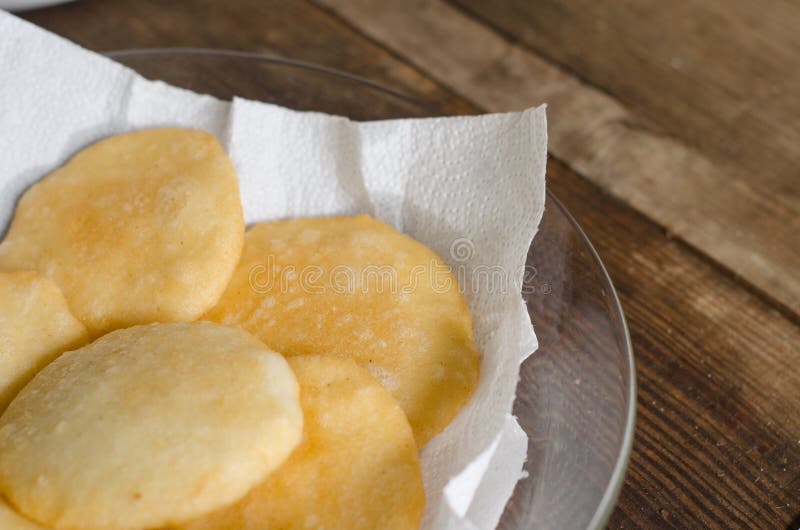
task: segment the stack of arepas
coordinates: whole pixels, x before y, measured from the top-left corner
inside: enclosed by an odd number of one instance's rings
[[[455,278],[431,249],[369,216],[291,219],[259,223],[245,231],[235,169],[219,143],[204,130],[159,128],[112,136],[88,147],[23,194],[0,251],[0,529],[129,530],[158,528],[275,530],[280,529],[417,529],[425,503],[417,449],[446,427],[476,388],[479,366],[469,315]]]

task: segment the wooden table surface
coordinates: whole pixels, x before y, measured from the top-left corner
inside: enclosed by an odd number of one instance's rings
[[[590,0],[484,1],[319,0],[309,1],[247,0],[227,2],[208,0],[81,0],[71,4],[24,13],[23,17],[94,50],[174,46],[236,49],[289,57],[347,70],[435,102],[441,114],[515,110],[547,101],[550,136],[549,186],[578,219],[601,255],[617,288],[628,319],[636,354],[639,394],[635,440],[629,471],[609,528],[797,528],[800,509],[800,187],[800,4],[789,1],[708,0],[595,2]]]

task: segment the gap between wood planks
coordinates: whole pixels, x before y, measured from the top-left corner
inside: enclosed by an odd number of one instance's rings
[[[397,53],[433,78],[489,112],[516,110],[547,101],[551,154],[616,197],[624,201],[743,280],[797,323],[800,312],[800,256],[797,247],[798,220],[788,211],[779,210],[769,194],[750,185],[737,167],[724,167],[677,140],[646,128],[641,120],[612,97],[588,85],[522,46],[515,44],[456,8],[437,0],[410,3],[399,0],[314,0],[318,5],[367,36]]]

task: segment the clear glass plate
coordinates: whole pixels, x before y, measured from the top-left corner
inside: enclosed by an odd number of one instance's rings
[[[574,219],[552,194],[548,194],[544,219],[527,257],[536,272],[526,279],[524,294],[541,348],[523,364],[514,410],[529,438],[526,478],[519,482],[499,524],[501,529],[595,529],[604,526],[616,501],[623,479],[631,448],[635,407],[635,376],[633,354],[626,324],[615,290],[598,255]],[[436,103],[420,101],[401,92],[355,76],[315,65],[251,54],[213,50],[180,49],[174,50],[128,50],[108,54],[147,77],[226,99],[237,96],[280,104],[291,108],[326,112],[363,120],[436,115]]]

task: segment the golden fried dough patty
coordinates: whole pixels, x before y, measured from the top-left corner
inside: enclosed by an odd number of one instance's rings
[[[115,331],[87,346],[62,355],[39,373],[18,395],[0,419],[0,490],[21,513],[54,529],[115,530],[150,528],[183,521],[236,501],[284,461],[300,440],[303,425],[297,382],[285,359],[243,330],[207,322],[146,325]]]
[[[479,361],[472,333],[470,316],[452,273],[432,251],[419,242],[366,215],[349,217],[305,218],[257,224],[247,231],[242,257],[229,286],[218,304],[205,316],[210,320],[243,327],[262,339],[266,344],[288,356],[315,353],[351,356],[382,382],[404,409],[420,446],[443,429],[467,401],[477,385]]]
[[[34,272],[16,272],[12,273],[0,273],[0,415],[4,411],[12,399],[31,378],[48,363],[65,351],[85,344],[89,340],[86,328],[72,315],[60,290],[52,281]]]
[[[261,530],[317,528],[351,530],[410,530],[418,528],[424,505],[424,494],[415,441],[406,417],[389,393],[365,370],[349,359],[309,355],[292,357],[289,362],[297,377],[301,391],[301,402],[305,419],[303,440],[286,462],[236,504],[190,522],[181,530]]]
[[[62,166],[31,187],[20,200],[6,238],[0,246],[0,270],[36,270],[55,281],[62,290],[72,310],[95,337],[114,329],[145,323],[195,320],[216,303],[231,275],[241,252],[244,228],[237,180],[233,165],[217,141],[206,131],[178,128],[156,128],[108,137],[82,150]]]

